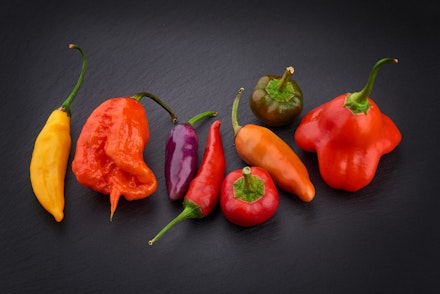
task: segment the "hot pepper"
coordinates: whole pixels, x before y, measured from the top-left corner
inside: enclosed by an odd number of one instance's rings
[[[209,215],[218,204],[220,189],[224,176],[226,165],[220,130],[221,120],[216,120],[211,125],[209,130],[206,144],[202,161],[198,171],[196,175],[191,182],[187,192],[184,197],[183,206],[183,211],[167,225],[152,239],[148,243],[152,245],[169,230],[178,223],[186,219],[203,218]]]
[[[80,50],[82,58],[82,69],[78,80],[73,90],[60,107],[52,112],[36,139],[30,164],[30,178],[33,190],[36,197],[42,206],[51,214],[52,214],[57,222],[61,222],[64,217],[64,207],[65,203],[64,192],[64,184],[71,144],[70,125],[71,115],[70,106],[78,91],[83,81],[87,65],[87,62],[83,51],[78,45],[70,44],[68,48]]]
[[[334,188],[353,192],[361,189],[371,182],[376,172],[381,156],[392,151],[401,142],[401,132],[390,118],[381,112],[378,106],[369,96],[378,70],[384,63],[397,63],[398,59],[386,58],[380,60],[374,65],[366,85],[360,92],[348,93],[341,95],[309,112],[302,120],[294,134],[294,138],[299,147],[306,151],[317,152],[320,173],[327,184]]]
[[[288,192],[295,194],[303,201],[308,202],[312,201],[315,195],[315,188],[311,181],[306,167],[290,146],[273,132],[267,128],[262,126],[251,124],[240,126],[237,119],[240,96],[244,89],[241,88],[235,98],[232,109],[232,124],[235,135],[235,146],[238,154],[246,163],[252,166],[258,166],[268,171],[275,183],[280,187]]]
[[[111,204],[110,213],[110,221],[112,219],[121,195],[129,201],[148,197],[157,190],[157,180],[153,172],[146,164],[143,159],[143,151],[148,142],[150,134],[148,120],[143,106],[139,101],[142,97],[146,96],[158,103],[169,113],[175,123],[177,119],[173,111],[166,106],[161,100],[152,94],[146,92],[142,92],[130,97],[119,97],[106,100],[93,111],[85,123],[77,141],[76,151],[72,165],[72,169],[79,183],[101,193],[109,195]]]
[[[282,77],[275,75],[267,75],[260,78],[256,84],[253,92],[251,95],[249,103],[252,111],[256,117],[266,124],[272,126],[283,126],[292,123],[299,115],[303,108],[303,97],[302,92],[299,86],[291,77],[294,72],[294,67],[287,67]]]
[[[277,210],[279,203],[279,197],[277,189],[269,173],[265,170],[259,167],[251,167],[247,166],[240,170],[235,170],[228,174],[223,181],[221,189],[220,200],[220,206],[226,219],[237,225],[247,227],[254,226],[265,222],[271,218]]]
[[[185,123],[180,123],[174,126],[169,133],[166,141],[165,160],[165,164],[164,171],[168,195],[170,200],[175,201],[181,199],[187,191],[189,184],[196,174],[198,165],[198,148],[199,138],[194,126],[195,123],[206,117],[216,116],[218,112],[208,111],[195,116]]]

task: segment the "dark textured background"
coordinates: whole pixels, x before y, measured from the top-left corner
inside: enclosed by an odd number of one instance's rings
[[[439,157],[437,136],[439,128],[439,22],[433,1],[388,2],[286,1],[125,1],[102,2],[74,1],[8,1],[3,1],[0,13],[1,117],[0,290],[6,293],[252,293],[439,293],[440,234],[438,229],[439,199]],[[293,65],[296,69],[294,77],[304,91],[304,113],[340,94],[362,89],[373,64],[382,57],[397,57],[400,63],[385,66],[380,70],[371,96],[383,111],[392,118],[402,131],[403,140],[396,150],[382,158],[375,179],[368,187],[353,194],[331,189],[321,180],[315,155],[302,152],[293,141],[293,132],[299,122],[275,130],[302,158],[316,187],[316,199],[311,203],[303,203],[293,196],[281,191],[279,211],[269,222],[253,228],[240,228],[227,222],[218,208],[204,220],[185,220],[151,247],[146,242],[181,211],[181,203],[172,203],[167,199],[163,173],[165,137],[172,125],[166,113],[150,100],[143,100],[151,125],[151,139],[144,153],[145,160],[158,177],[159,187],[154,196],[133,202],[120,201],[113,222],[109,222],[109,198],[78,185],[69,167],[66,179],[65,219],[59,224],[40,206],[31,189],[28,168],[35,138],[52,110],[60,105],[75,84],[81,65],[80,54],[67,48],[69,43],[79,44],[85,50],[89,64],[84,83],[72,106],[72,155],[81,127],[93,109],[107,98],[132,95],[141,91],[149,91],[164,99],[183,121],[202,111],[217,110],[219,114],[228,172],[245,166],[234,150],[230,113],[233,98],[240,87],[246,88],[239,109],[240,124],[259,123],[251,113],[246,101],[257,79],[266,73],[281,74],[286,66]],[[210,121],[197,124],[202,154]]]

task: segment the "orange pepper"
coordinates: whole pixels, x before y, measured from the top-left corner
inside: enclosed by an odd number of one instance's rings
[[[152,94],[146,92],[142,92],[130,97],[117,97],[106,100],[93,111],[85,123],[77,141],[76,150],[72,165],[72,170],[79,183],[98,192],[109,195],[110,201],[110,221],[112,219],[121,195],[128,201],[146,198],[155,192],[157,188],[157,180],[154,173],[143,160],[143,152],[150,138],[149,124],[144,107],[139,101],[143,96],[147,96],[162,106],[170,115],[175,123],[177,119],[173,111],[166,106],[161,100]]]
[[[249,165],[261,167],[268,171],[276,184],[281,188],[288,192],[297,195],[303,202],[309,202],[313,200],[315,195],[315,188],[310,179],[307,169],[301,160],[289,145],[268,128],[252,124],[248,124],[244,126],[239,125],[237,119],[238,106],[241,94],[245,90],[241,88],[236,97],[232,109],[232,124],[235,135],[235,147],[240,157]]]

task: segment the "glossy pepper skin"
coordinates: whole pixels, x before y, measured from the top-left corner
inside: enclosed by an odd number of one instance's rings
[[[284,76],[268,75],[262,77],[258,80],[250,97],[249,104],[254,115],[267,125],[277,127],[287,125],[293,122],[299,115],[303,108],[303,95],[300,87],[291,77],[294,72],[294,67],[287,67],[283,75]]]
[[[279,205],[279,197],[277,189],[269,173],[265,170],[259,167],[251,167],[247,166],[242,169],[233,171],[228,174],[223,181],[221,189],[220,200],[220,207],[226,219],[235,224],[240,226],[247,227],[254,226],[265,222],[271,218],[276,212]]]
[[[219,201],[219,195],[222,182],[225,174],[226,164],[222,140],[220,131],[221,121],[216,119],[211,125],[209,131],[202,161],[196,175],[191,182],[188,190],[184,197],[183,204],[183,211],[167,225],[152,239],[147,244],[152,245],[168,231],[178,223],[186,219],[203,218],[209,215],[217,205]]]
[[[238,92],[234,101],[232,109],[232,124],[235,135],[235,146],[238,154],[248,165],[261,167],[269,172],[276,185],[288,192],[297,195],[303,202],[309,202],[313,200],[315,195],[315,188],[310,179],[307,169],[301,160],[289,145],[268,128],[259,125],[249,124],[242,126],[238,125],[238,107],[241,94],[244,90],[242,87]]]
[[[352,192],[358,191],[368,185],[374,178],[381,156],[394,150],[401,141],[401,132],[390,118],[381,112],[378,106],[369,96],[378,70],[385,63],[398,63],[397,59],[391,58],[385,58],[378,61],[373,68],[366,86],[359,92],[343,94],[324,104],[319,106],[304,116],[294,134],[294,138],[299,147],[306,151],[317,152],[320,173],[327,184],[336,189],[340,189]]]
[[[71,93],[63,103],[62,106],[52,112],[36,139],[30,164],[30,179],[35,196],[43,207],[54,217],[57,222],[61,222],[64,217],[64,207],[65,203],[64,188],[64,184],[71,144],[70,125],[71,115],[70,110],[70,106],[79,89],[82,84],[87,66],[87,62],[83,51],[78,45],[70,44],[69,48],[79,50],[82,56],[82,70],[76,85]]]
[[[176,124],[169,132],[166,142],[164,171],[167,190],[169,199],[173,201],[179,200],[183,197],[187,190],[191,181],[196,174],[198,165],[198,150],[199,138],[196,130],[193,125],[204,118],[209,117],[216,116],[218,112],[208,111],[197,115],[190,119],[188,122]]]
[[[144,95],[153,99],[168,111],[174,122],[177,120],[174,114],[160,99],[150,93],[142,92],[131,97],[120,97],[108,99],[94,109],[84,125],[77,141],[76,150],[72,165],[72,170],[79,183],[94,190],[110,196],[110,221],[113,217],[121,196],[130,201],[148,197],[157,190],[157,180],[154,173],[146,164],[143,159],[143,151],[150,138],[149,124],[144,107],[139,101]]]

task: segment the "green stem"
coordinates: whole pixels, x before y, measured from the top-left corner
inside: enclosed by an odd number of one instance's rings
[[[70,106],[77,93],[81,86],[84,79],[85,74],[87,66],[87,61],[85,55],[85,54],[82,48],[74,44],[69,44],[69,49],[76,49],[80,51],[82,58],[82,69],[80,75],[76,84],[74,88],[70,94],[62,104],[61,106],[61,110],[64,111],[70,116],[71,112],[70,110]]]
[[[398,59],[394,58],[383,58],[376,63],[372,69],[369,76],[367,83],[361,91],[357,92],[350,93],[347,97],[344,105],[350,109],[354,114],[361,113],[366,113],[371,105],[368,101],[368,99],[372,90],[373,86],[377,73],[379,69],[383,64],[390,63],[398,63]]]
[[[188,200],[185,200],[183,204],[184,208],[182,212],[175,218],[170,222],[152,239],[147,244],[152,245],[159,239],[168,231],[177,224],[186,219],[196,218],[200,218],[202,217],[202,213],[200,207],[194,203]]]
[[[199,121],[204,118],[208,117],[212,117],[217,116],[217,112],[211,111],[207,111],[202,113],[201,113],[191,118],[187,123],[191,125],[192,126]]]
[[[253,187],[252,182],[253,179],[251,174],[251,170],[249,166],[247,166],[242,169],[242,172],[244,184],[243,189],[244,187],[244,192],[249,193],[249,192],[253,192]]]
[[[280,92],[282,92],[286,86],[294,72],[294,68],[292,66],[288,66],[290,67],[287,67],[284,73],[277,86],[277,90]]]
[[[148,92],[141,92],[131,96],[134,100],[140,101],[141,98],[146,97],[151,98],[169,113],[172,119],[173,124],[177,123],[177,117],[172,109],[167,106],[162,100],[153,94],[152,94]]]
[[[241,95],[244,90],[244,88],[240,88],[237,94],[233,103],[232,112],[232,125],[235,135],[237,134],[241,127],[238,123],[238,107]]]

